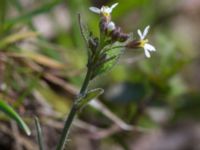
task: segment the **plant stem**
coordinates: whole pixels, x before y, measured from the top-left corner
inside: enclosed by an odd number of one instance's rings
[[[63,150],[68,137],[69,131],[73,121],[76,116],[78,111],[77,102],[77,101],[81,99],[77,98],[74,102],[72,107],[69,113],[68,117],[66,121],[63,129],[62,132],[59,142],[57,146],[56,150]],[[81,89],[79,93],[79,96],[84,96],[86,94],[88,85],[89,85],[89,82],[91,78],[91,70],[92,69],[88,68],[86,76],[82,85]]]
[[[65,123],[64,127],[62,131],[62,135],[61,136],[58,144],[56,150],[63,150],[68,136],[70,127],[76,115],[77,111],[75,103],[74,103],[71,109],[67,119]]]
[[[89,82],[91,78],[91,74],[92,72],[91,67],[88,67],[87,73],[85,77],[84,81],[80,90],[79,95],[83,96],[84,95],[86,94],[87,88],[89,84]]]

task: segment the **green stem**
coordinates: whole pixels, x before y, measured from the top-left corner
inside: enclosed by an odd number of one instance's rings
[[[56,150],[63,150],[68,137],[69,131],[73,121],[76,116],[78,111],[77,102],[79,99],[77,98],[74,102],[74,103],[69,113],[68,117],[66,121],[63,129],[62,132],[59,142],[57,146]],[[89,82],[91,78],[91,70],[89,67],[84,81],[82,85],[81,89],[79,93],[79,96],[82,96],[86,94],[88,85],[89,85]]]
[[[91,78],[91,74],[92,72],[91,67],[88,67],[88,70],[85,78],[81,88],[79,94],[83,96],[84,95],[86,94],[87,88],[89,84],[89,82]]]

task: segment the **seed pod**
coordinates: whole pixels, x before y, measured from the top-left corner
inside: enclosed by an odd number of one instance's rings
[[[99,43],[98,38],[92,37],[90,37],[88,42],[89,46],[90,50],[91,48],[92,53],[96,53],[95,52],[98,46],[98,41]]]

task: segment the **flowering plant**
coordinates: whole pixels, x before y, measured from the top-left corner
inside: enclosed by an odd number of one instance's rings
[[[100,17],[99,25],[100,35],[97,37],[92,34],[86,27],[82,22],[80,15],[79,16],[79,20],[80,30],[83,37],[85,41],[87,48],[88,56],[87,67],[87,71],[85,79],[80,90],[79,94],[75,100],[67,119],[63,128],[61,137],[57,146],[57,150],[63,150],[66,142],[71,125],[77,113],[93,99],[103,93],[103,89],[95,89],[88,91],[88,86],[91,80],[103,73],[104,73],[111,69],[116,63],[118,59],[124,50],[128,48],[130,49],[143,48],[145,53],[146,57],[150,58],[150,52],[155,51],[155,47],[149,44],[147,39],[146,39],[150,26],[146,27],[143,33],[139,30],[138,31],[139,39],[133,39],[132,34],[130,33],[124,33],[112,20],[111,14],[113,10],[118,4],[117,2],[110,7],[108,6],[102,6],[101,8],[91,7],[89,8],[92,12],[97,13]],[[38,142],[41,143],[43,142]]]

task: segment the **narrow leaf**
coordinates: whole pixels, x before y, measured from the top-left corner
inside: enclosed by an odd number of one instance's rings
[[[112,48],[112,47],[109,49],[108,49],[102,53],[102,55],[106,55],[105,59],[99,61],[97,64],[96,68],[92,77],[92,78],[96,77],[96,76],[106,72],[112,69],[113,67],[117,62],[122,53],[123,53],[124,49],[122,47],[115,46],[113,46],[117,48]]]
[[[85,96],[80,98],[78,104],[79,108],[83,108],[85,106],[93,99],[97,97],[102,94],[103,94],[104,90],[100,88],[95,89],[91,90],[85,95]]]
[[[80,31],[85,43],[87,49],[88,57],[89,60],[92,55],[93,52],[94,54],[94,49],[93,45],[96,45],[94,44],[96,43],[92,44],[93,41],[94,43],[94,36],[93,38],[90,32],[89,33],[87,26],[83,24],[82,19],[81,21],[81,16],[82,15],[78,14],[78,18]]]
[[[18,124],[25,132],[27,135],[31,135],[31,131],[30,130],[26,124],[14,109],[2,100],[0,98],[0,110],[10,117],[11,118],[15,120]]]
[[[81,19],[81,15],[79,13],[78,15],[79,26],[80,28],[81,34],[84,40],[87,47],[88,47],[89,35],[89,33],[87,29],[83,24]]]
[[[40,125],[39,120],[36,116],[34,119],[37,133],[37,139],[39,147],[39,150],[44,150],[44,146],[42,134],[42,130]]]

